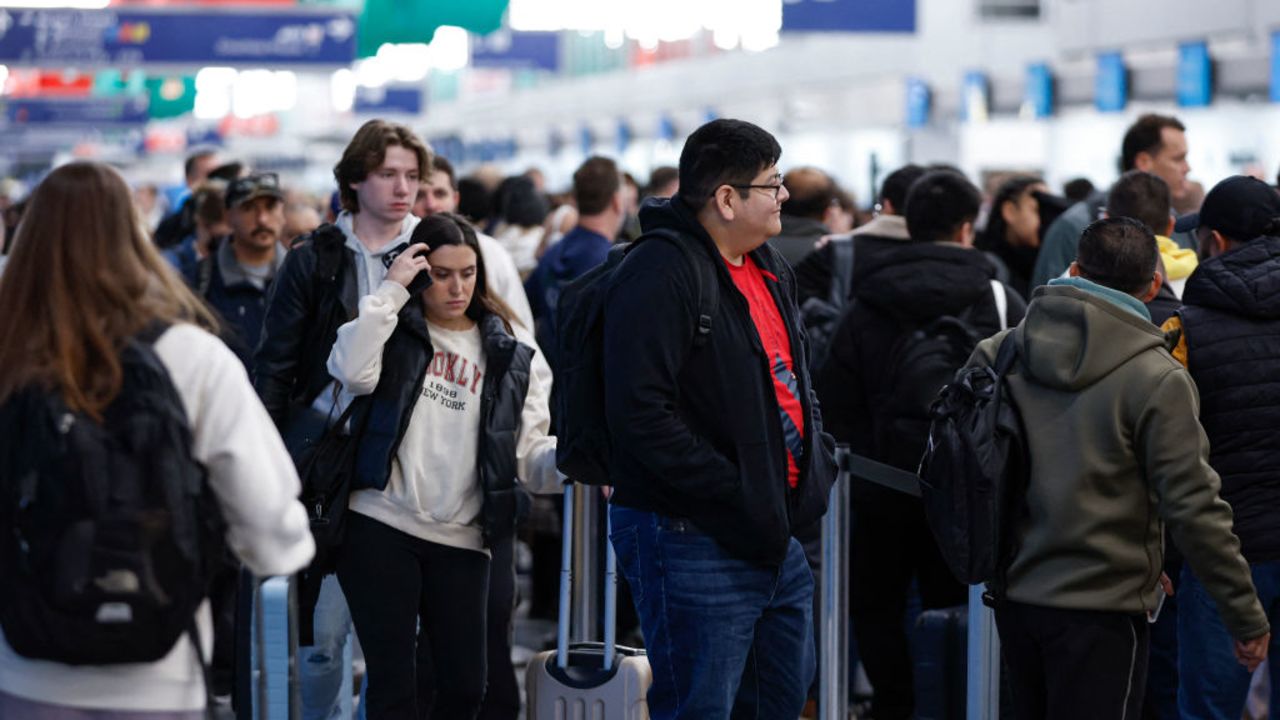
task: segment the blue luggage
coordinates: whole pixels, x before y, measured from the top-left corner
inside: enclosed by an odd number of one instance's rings
[[[949,608],[923,611],[918,617],[912,640],[913,676],[915,707],[915,717],[919,720],[964,720],[966,712],[968,623],[968,610],[967,605]]]

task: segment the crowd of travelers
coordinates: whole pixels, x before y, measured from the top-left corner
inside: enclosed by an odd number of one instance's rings
[[[654,678],[646,699],[650,718],[796,718],[813,711],[816,538],[837,473],[836,445],[871,463],[915,474],[929,443],[935,397],[962,370],[999,366],[1025,435],[1026,470],[1008,529],[1012,544],[993,603],[1012,718],[1240,718],[1271,644],[1271,621],[1280,610],[1280,522],[1270,516],[1280,492],[1280,438],[1269,425],[1280,407],[1280,191],[1260,179],[1234,175],[1206,191],[1189,180],[1187,129],[1174,116],[1140,116],[1118,143],[1119,177],[1106,189],[1079,178],[1057,191],[1037,175],[1001,175],[982,189],[951,165],[903,165],[881,179],[870,214],[819,167],[787,167],[777,139],[748,121],[713,119],[688,136],[677,167],[657,167],[643,186],[609,157],[588,157],[565,193],[550,193],[539,171],[504,177],[485,167],[465,176],[406,127],[376,119],[358,129],[335,166],[333,195],[316,199],[211,148],[194,151],[185,162],[186,189],[165,213],[107,164],[77,161],[54,169],[9,213],[0,290],[0,717],[199,719],[233,695],[248,620],[239,601],[266,575],[297,575],[302,718],[339,718],[351,630],[364,653],[361,717],[516,719],[523,705],[512,657],[519,547],[532,549],[531,615],[555,618],[559,562],[558,453],[580,452],[580,358],[592,358],[612,542],[627,603],[619,628],[645,647]],[[970,595],[947,562],[921,498],[853,474],[850,627],[871,694],[861,716],[884,720],[916,716],[924,646],[912,641],[915,614],[966,605]],[[599,326],[585,338],[569,317],[583,311],[562,301],[588,282],[599,284]]]

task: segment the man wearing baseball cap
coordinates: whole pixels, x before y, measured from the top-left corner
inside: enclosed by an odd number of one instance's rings
[[[1210,442],[1210,465],[1221,476],[1221,496],[1234,510],[1234,526],[1260,598],[1272,624],[1280,617],[1280,518],[1274,509],[1280,505],[1280,399],[1280,195],[1269,185],[1252,177],[1234,176],[1221,182],[1207,194],[1200,212],[1178,219],[1177,231],[1196,231],[1204,260],[1186,282],[1182,307],[1162,328],[1182,333],[1173,355],[1186,366],[1200,391],[1200,419]],[[1198,579],[1188,566],[1183,572],[1179,590],[1179,715],[1184,718],[1241,718],[1250,683],[1250,672],[1236,660],[1243,654],[1265,652],[1266,648],[1245,638],[1231,638]],[[1273,685],[1273,707],[1277,699]]]
[[[222,317],[235,334],[224,339],[248,367],[262,332],[267,292],[284,258],[286,250],[281,244],[285,223],[283,192],[275,173],[256,173],[237,179],[227,186],[225,201],[231,234],[219,242],[216,251],[201,261],[196,274],[196,289]]]

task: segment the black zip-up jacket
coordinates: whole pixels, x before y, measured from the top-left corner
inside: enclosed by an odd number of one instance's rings
[[[289,251],[271,287],[266,301],[261,340],[255,353],[253,378],[257,392],[276,425],[288,439],[290,425],[332,381],[325,364],[336,339],[338,327],[357,316],[358,291],[354,258],[342,231],[334,225],[323,225]],[[316,424],[323,430],[323,417]]]
[[[481,393],[481,426],[476,463],[483,494],[482,520],[486,542],[512,534],[517,516],[529,503],[527,493],[517,485],[516,444],[529,383],[533,349],[516,341],[496,315],[486,315],[479,323],[486,366]],[[398,324],[383,349],[381,374],[378,383],[352,427],[361,427],[352,489],[386,489],[394,459],[420,397],[426,370],[435,354],[419,300],[413,299],[400,310]]]
[[[686,205],[678,200],[649,202],[640,210],[643,230],[670,229],[692,246],[694,261],[714,263],[717,286],[703,291],[720,293],[707,343],[695,349],[693,340],[698,309],[698,274],[681,249],[668,242],[645,242],[629,253],[615,273],[607,293],[603,351],[606,418],[613,441],[611,470],[615,487],[613,503],[687,519],[736,557],[764,565],[780,565],[794,531],[821,518],[835,474],[832,439],[824,431],[808,373],[808,344],[800,324],[792,270],[775,250],[765,245],[750,254],[759,267],[779,280],[765,280],[787,328],[798,388],[806,418],[800,477],[796,489],[789,489],[783,431],[772,376],[745,298],[736,288],[712,240]]]
[[[848,443],[854,453],[913,471],[924,448],[925,438],[886,438],[877,428],[873,410],[886,404],[890,382],[893,347],[904,333],[925,326],[942,315],[965,316],[972,327],[984,338],[1001,330],[991,284],[995,270],[982,251],[950,243],[900,242],[859,244],[853,279],[853,300],[833,337],[831,353],[819,376],[818,388],[829,429],[839,442]],[[1026,305],[1013,289],[1005,286],[1007,327],[1014,327],[1025,315]]]
[[[1280,237],[1261,237],[1201,263],[1188,280],[1183,293],[1184,306],[1178,311],[1188,352],[1186,365],[1200,393],[1200,420],[1209,439],[1209,462],[1222,478],[1221,496],[1234,510],[1234,533],[1240,538],[1243,555],[1251,563],[1270,562],[1280,559],[1280,518],[1275,513],[1280,504],[1280,364]]]

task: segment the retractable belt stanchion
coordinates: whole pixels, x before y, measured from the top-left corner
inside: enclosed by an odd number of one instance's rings
[[[832,488],[822,530],[822,561],[819,606],[821,632],[819,641],[820,667],[818,706],[820,720],[848,720],[849,648],[849,556],[851,528],[850,507],[850,477],[847,469],[848,449],[842,446],[835,451],[839,473]]]
[[[587,642],[599,640],[598,629],[600,614],[600,582],[596,579],[600,573],[601,547],[599,537],[602,509],[599,488],[579,485],[573,497],[573,521],[572,525],[575,554],[573,558],[572,618],[570,642]]]
[[[998,720],[1000,693],[1000,643],[992,609],[983,603],[983,585],[969,587],[967,642],[966,720]],[[823,538],[824,587],[822,600],[826,602],[829,594],[825,585],[829,573],[827,567],[833,549],[829,548],[828,536],[832,534],[833,525],[840,519],[836,512],[847,512],[849,478],[853,476],[916,497],[920,496],[919,480],[914,474],[852,453],[842,447],[836,453],[841,471],[840,480],[833,489],[831,502],[824,525]],[[835,619],[827,617],[829,606],[823,604],[823,668],[821,698],[829,702],[827,653],[835,651],[826,647],[831,643]],[[848,541],[847,518],[845,524],[843,542],[839,552],[840,572],[845,572]],[[848,586],[846,578],[844,587],[843,608],[847,608]],[[847,624],[840,631],[847,652]],[[824,720],[845,716],[831,715],[824,711],[819,715]],[[845,495],[838,500],[836,496],[843,483]]]

